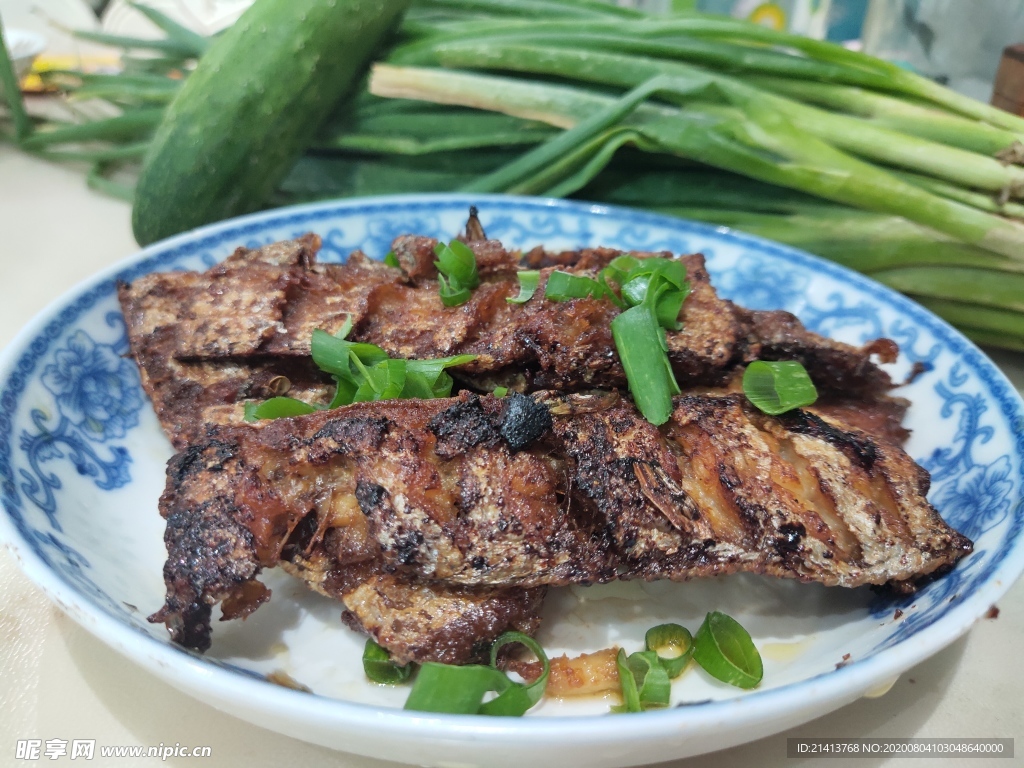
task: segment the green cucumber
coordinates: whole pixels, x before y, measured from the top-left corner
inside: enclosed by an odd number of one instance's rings
[[[336,105],[358,80],[384,37],[395,26],[410,0],[257,0],[235,24],[213,42],[169,106],[148,150],[136,189],[133,210],[133,230],[138,243],[145,244],[211,222],[261,209]]]

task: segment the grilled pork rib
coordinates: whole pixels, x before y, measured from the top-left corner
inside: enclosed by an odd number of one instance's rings
[[[472,659],[473,642],[458,648],[395,636],[403,621],[381,605],[407,610],[408,600],[388,596],[390,590],[426,593],[433,602],[459,601],[475,610],[477,650],[503,630],[535,623],[543,586],[633,578],[674,580],[743,571],[851,587],[911,580],[952,565],[971,549],[970,542],[947,526],[925,499],[928,477],[898,446],[804,410],[773,418],[755,411],[740,395],[705,393],[677,397],[670,422],[656,428],[616,393],[576,395],[545,392],[499,398],[469,394],[446,400],[359,403],[338,410],[251,426],[222,426],[172,460],[160,509],[168,520],[167,603],[154,618],[166,622],[177,642],[199,648],[207,646],[211,606],[223,600],[226,618],[247,614],[267,597],[257,572],[282,563],[326,594],[341,597],[357,623],[402,660]]]
[[[452,372],[476,390],[490,391],[499,384],[518,391],[624,388],[626,383],[609,328],[617,310],[609,301],[587,298],[555,303],[542,298],[547,276],[555,267],[591,277],[621,252],[602,248],[553,255],[535,251],[522,260],[495,241],[470,242],[478,261],[481,285],[465,305],[448,308],[439,299],[432,238],[403,236],[393,246],[402,268],[392,268],[355,252],[345,264],[316,264],[319,238],[309,236],[255,250],[242,249],[205,273],[181,272],[151,274],[119,288],[132,351],[163,427],[179,450],[203,435],[207,424],[241,421],[242,401],[264,399],[284,393],[312,402],[327,403],[331,394],[330,379],[310,364],[310,340],[314,328],[336,333],[349,316],[354,321],[350,339],[378,344],[394,357],[425,358],[472,353],[476,360]],[[822,391],[869,401],[881,399],[893,386],[887,374],[871,362],[872,354],[888,361],[895,358],[895,345],[883,339],[860,349],[810,333],[788,312],[750,312],[716,296],[700,255],[683,256],[691,289],[681,314],[682,330],[668,333],[669,356],[680,386],[721,385],[749,360],[799,359]],[[533,299],[519,306],[505,301],[518,293],[517,270],[523,265],[541,267],[540,285]]]

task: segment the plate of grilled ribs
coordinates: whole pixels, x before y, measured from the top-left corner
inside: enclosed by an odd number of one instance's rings
[[[1024,406],[1011,385],[975,346],[927,310],[869,279],[796,250],[736,232],[626,209],[523,197],[417,194],[279,209],[213,225],[154,245],[72,290],[24,329],[0,361],[0,533],[28,575],[69,615],[115,649],[185,692],[252,723],[335,749],[425,765],[556,765],[570,749],[579,765],[622,766],[689,756],[764,737],[885,689],[897,676],[964,634],[1024,571]],[[368,637],[398,663],[486,664],[492,642],[509,630],[534,636],[551,658],[564,656],[544,699],[522,718],[434,714],[403,709],[409,686],[370,683],[361,660]],[[679,261],[689,290],[663,344],[678,388],[665,423],[654,425],[636,406],[610,325],[622,308],[600,291],[551,301],[544,287],[555,271],[593,283],[622,254]],[[748,631],[764,662],[760,685],[741,690],[692,667],[672,684],[670,707],[633,714],[609,714],[619,697],[612,649],[641,650],[647,629],[670,621],[696,630],[709,611],[727,613]],[[336,407],[343,383],[313,361],[317,332],[360,344],[389,360],[447,360],[450,396],[396,398],[397,389]],[[815,403],[772,416],[754,407],[739,383],[753,361],[799,361],[817,388]],[[458,303],[441,300],[436,246],[458,238],[474,255],[479,284]],[[283,397],[307,406],[260,418],[258,406]],[[508,654],[501,663],[528,681],[540,666]],[[525,270],[538,273],[536,291],[523,291]]]

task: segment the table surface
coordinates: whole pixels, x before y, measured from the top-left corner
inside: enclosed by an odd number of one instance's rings
[[[23,576],[6,550],[0,550],[0,749],[0,766],[34,764],[13,759],[17,739],[95,739],[98,745],[133,745],[180,744],[212,746],[212,755],[202,765],[233,766],[278,764],[383,768],[395,764],[335,752],[260,729],[188,697],[118,655],[68,619]],[[981,620],[965,637],[902,676],[884,697],[857,702],[789,732],[706,757],[663,764],[677,768],[710,763],[721,766],[786,764],[786,737],[1024,737],[1024,655],[1018,651],[1024,634],[1024,584],[1021,580],[1000,602],[998,620]],[[101,269],[135,252],[128,205],[88,191],[81,171],[47,164],[0,144],[0,257],[4,271],[0,286],[0,347],[5,346],[28,320],[62,292]],[[1020,390],[1024,385],[1024,355],[993,352],[993,357]],[[903,761],[871,758],[848,761],[855,766],[891,766]],[[169,758],[166,766],[195,764],[195,760]],[[820,765],[837,768],[847,760],[826,758]],[[141,764],[126,758],[106,765]]]

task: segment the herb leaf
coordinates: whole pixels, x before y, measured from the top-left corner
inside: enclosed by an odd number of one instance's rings
[[[365,674],[372,682],[392,685],[404,682],[410,678],[416,667],[414,663],[401,666],[392,661],[389,652],[371,639],[367,639],[364,649],[362,660]]]
[[[763,679],[763,665],[762,660],[749,634],[738,622],[722,612],[710,612],[706,617],[695,637],[693,658],[706,671],[718,680],[746,689],[755,688]]]
[[[537,270],[525,270],[517,273],[520,288],[518,296],[514,297],[507,297],[506,302],[515,304],[522,304],[528,301],[534,294],[538,286],[540,272]]]
[[[743,376],[742,384],[744,392],[749,401],[763,412],[772,415],[778,415],[797,408],[813,404],[817,398],[817,390],[803,365],[796,361],[754,361],[749,364]]]

